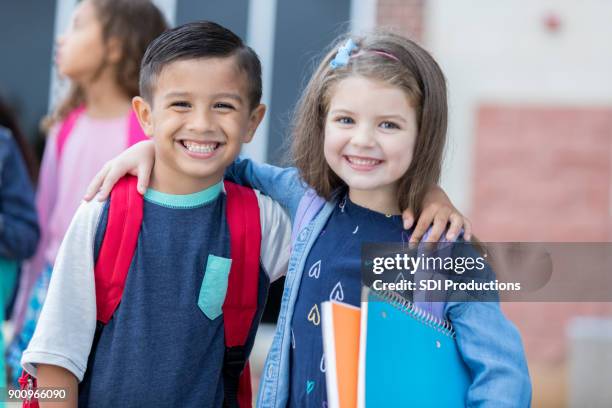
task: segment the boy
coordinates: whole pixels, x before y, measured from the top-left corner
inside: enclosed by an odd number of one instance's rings
[[[37,378],[39,387],[69,387],[69,405],[76,404],[77,380],[79,406],[130,406],[217,407],[227,403],[228,378],[223,374],[226,355],[223,306],[232,262],[223,177],[225,170],[238,155],[242,144],[250,141],[265,112],[261,103],[261,68],[257,55],[229,30],[211,22],[197,22],[180,26],[161,35],[148,48],[142,62],[140,82],[141,97],[134,98],[133,107],[146,134],[154,139],[155,163],[149,190],[145,194],[140,231],[119,304],[106,325],[96,327],[96,289],[94,271],[107,225],[109,203],[90,202],[80,207],[63,242],[54,270],[47,298],[34,336],[22,358],[23,367]],[[256,192],[261,224],[261,245],[256,308],[243,354],[248,357],[263,308],[269,282],[285,272],[290,234],[289,219],[278,204]]]

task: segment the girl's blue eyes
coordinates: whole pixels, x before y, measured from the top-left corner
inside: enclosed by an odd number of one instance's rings
[[[384,128],[385,129],[400,129],[400,128],[397,124],[393,122],[385,121],[386,122],[382,122],[380,126]]]
[[[354,124],[354,122],[352,118],[348,117],[341,117],[337,119],[337,123],[338,122],[342,124]]]
[[[378,125],[384,129],[402,129],[399,125],[394,122],[386,121],[383,122]],[[336,119],[336,121],[341,124],[346,125],[354,124],[355,122],[352,118],[348,117],[340,117]]]

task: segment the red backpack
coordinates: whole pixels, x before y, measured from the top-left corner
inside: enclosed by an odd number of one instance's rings
[[[252,395],[249,364],[246,357],[245,346],[257,309],[258,301],[259,263],[261,240],[260,213],[257,198],[252,189],[225,181],[226,198],[226,214],[229,228],[232,259],[227,291],[223,306],[225,343],[225,351],[223,372],[225,395],[224,407],[236,407],[243,408],[252,406]],[[121,300],[127,275],[136,246],[143,215],[143,198],[136,190],[137,179],[132,176],[126,176],[115,185],[111,195],[107,226],[95,268],[95,278],[97,317],[96,337],[98,337],[102,327],[110,321]],[[36,389],[36,379],[24,371],[19,381],[22,389]],[[23,402],[23,407],[38,408],[38,402],[35,398]]]

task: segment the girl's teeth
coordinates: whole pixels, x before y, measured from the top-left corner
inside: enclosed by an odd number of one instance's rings
[[[376,165],[380,163],[380,160],[372,159],[363,159],[359,158],[349,157],[349,161],[354,164],[367,166],[370,165]]]
[[[185,147],[186,147],[188,151],[198,153],[210,153],[214,151],[217,147],[219,143],[198,143],[190,141],[184,141],[183,143]]]

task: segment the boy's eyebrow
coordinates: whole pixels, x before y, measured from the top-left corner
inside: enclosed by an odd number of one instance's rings
[[[215,98],[228,98],[236,100],[238,102],[242,103],[243,101],[242,97],[238,94],[236,93],[227,92],[223,93],[219,93],[212,96]],[[168,99],[173,98],[182,98],[187,97],[192,95],[191,93],[187,92],[182,92],[174,91],[176,92],[171,92],[165,95],[164,98]]]
[[[188,92],[171,92],[165,95],[164,94],[164,98],[186,97],[192,95]]]

